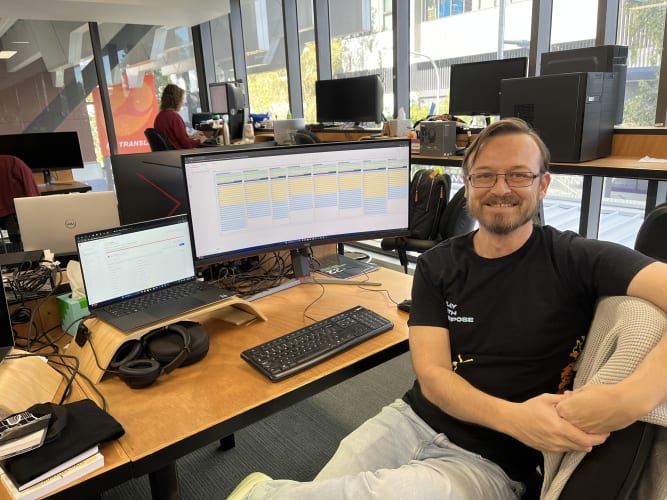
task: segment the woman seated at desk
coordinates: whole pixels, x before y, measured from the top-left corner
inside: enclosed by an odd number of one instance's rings
[[[198,131],[189,136],[187,133],[185,124],[178,112],[183,105],[185,98],[185,91],[176,85],[172,84],[168,84],[162,93],[160,105],[160,111],[154,121],[154,128],[158,129],[175,149],[184,149],[197,147],[205,141],[206,137],[202,132]]]

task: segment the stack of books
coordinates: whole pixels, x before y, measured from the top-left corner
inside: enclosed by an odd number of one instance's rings
[[[12,499],[30,500],[40,498],[75,481],[80,478],[104,466],[104,456],[100,453],[98,445],[93,447],[29,481],[22,483],[17,482],[2,466],[0,470],[0,481]]]
[[[16,453],[17,442],[5,450],[8,458],[0,462],[0,490],[4,488],[12,499],[29,499],[40,498],[77,480],[104,466],[104,458],[99,449],[99,444],[122,436],[124,431],[121,425],[112,417],[89,399],[85,399],[64,405],[58,405],[47,403],[35,405],[24,412],[8,417],[7,426],[15,438],[28,440],[25,451]],[[35,435],[35,419],[21,418],[27,414],[34,411],[35,415],[51,412],[50,422],[45,437]],[[18,436],[15,428],[21,420],[32,425],[29,434]],[[39,441],[43,444],[33,448]],[[0,441],[0,453],[2,448]]]

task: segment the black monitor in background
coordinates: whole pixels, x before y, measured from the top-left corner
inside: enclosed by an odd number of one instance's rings
[[[52,184],[51,171],[62,170],[67,170],[75,168],[83,168],[84,165],[77,132],[73,131],[66,132],[46,132],[4,135],[0,135],[0,154],[16,156],[25,162],[33,172],[43,172],[45,184]]]
[[[209,84],[210,108],[211,113],[220,115],[227,114],[229,121],[230,140],[241,139],[243,132],[245,102],[245,97],[241,85],[235,82],[218,82]]]
[[[357,125],[363,122],[381,123],[383,119],[382,113],[383,109],[384,89],[379,75],[370,75],[357,77],[328,80],[317,80],[315,85],[317,120],[320,124],[340,122],[353,122]]]
[[[617,106],[615,112],[615,124],[622,123],[627,70],[628,47],[620,45],[604,45],[542,53],[540,60],[540,76],[549,75],[580,72],[601,72],[617,74],[616,93]]]
[[[325,244],[406,235],[408,231],[410,148],[409,140],[392,140],[310,144],[278,148],[261,148],[226,154],[212,153],[183,155],[183,163],[195,254],[199,265],[222,262],[284,250],[292,250],[293,262],[300,260],[308,247]],[[301,278],[304,266],[294,274]]]
[[[450,84],[449,114],[469,116],[477,115],[494,116],[500,114],[500,85],[502,79],[526,77],[527,73],[527,57],[512,58],[478,62],[455,64],[451,65]]]

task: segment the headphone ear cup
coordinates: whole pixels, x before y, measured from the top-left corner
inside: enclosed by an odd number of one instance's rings
[[[134,389],[144,388],[152,384],[162,372],[161,365],[156,361],[152,359],[134,359],[118,367],[118,374],[121,379]]]
[[[166,328],[159,334],[149,339],[146,345],[146,349],[149,355],[164,365],[172,362],[184,349],[184,340],[186,333],[190,340],[189,352],[186,352],[187,355],[179,366],[186,366],[196,363],[205,357],[208,352],[210,343],[207,331],[198,322],[188,321],[184,320],[173,324]]]
[[[187,357],[180,366],[187,366],[196,363],[205,357],[209,350],[210,341],[208,333],[199,323],[190,321],[181,321],[175,324],[185,327],[190,336],[191,341],[190,346],[190,350]]]
[[[149,357],[157,361],[163,368],[163,372],[168,373],[174,369],[182,365],[188,356],[191,344],[191,338],[186,328],[176,323],[154,332],[149,332],[145,339],[145,348]]]
[[[118,348],[111,361],[108,368],[111,370],[117,370],[126,363],[139,358],[143,350],[141,341],[135,340],[131,340],[123,344]]]

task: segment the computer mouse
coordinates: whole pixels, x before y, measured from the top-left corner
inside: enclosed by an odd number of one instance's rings
[[[397,305],[398,309],[408,312],[410,312],[411,304],[411,299],[405,299]]]

